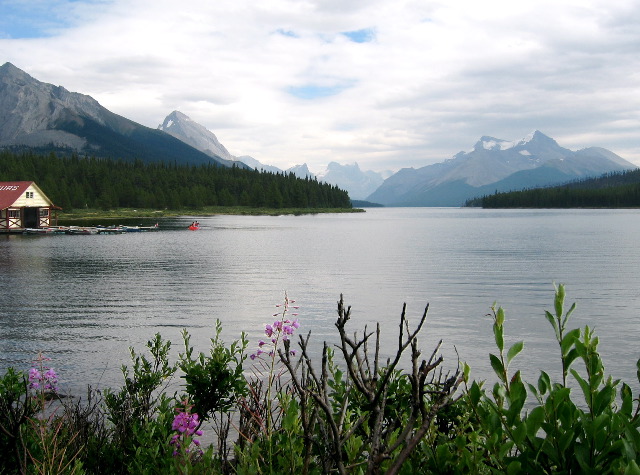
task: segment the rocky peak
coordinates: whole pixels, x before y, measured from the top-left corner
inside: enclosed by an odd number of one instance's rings
[[[205,127],[190,119],[187,115],[174,109],[164,120],[162,124],[157,128],[167,133],[195,148],[213,157],[217,157],[232,161],[237,160],[229,152],[219,141],[215,134]]]
[[[25,79],[33,79],[29,75],[15,66],[9,62],[5,62],[0,68],[0,79],[9,78],[16,79],[20,78]]]

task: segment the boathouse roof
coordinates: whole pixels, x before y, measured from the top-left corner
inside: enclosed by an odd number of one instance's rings
[[[18,201],[29,188],[35,189],[39,194],[50,206],[54,206],[50,199],[47,197],[33,181],[16,181],[12,182],[0,182],[0,209],[5,209],[10,207]]]

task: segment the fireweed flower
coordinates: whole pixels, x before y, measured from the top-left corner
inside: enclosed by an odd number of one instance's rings
[[[191,444],[200,447],[200,441],[194,438],[194,435],[199,437],[203,435],[203,431],[198,429],[200,423],[198,414],[188,412],[192,406],[185,401],[185,408],[175,407],[176,414],[172,423],[172,430],[178,432],[171,437],[169,444],[174,447],[173,456],[176,457],[179,453],[182,447],[187,455],[190,451]]]
[[[298,309],[300,306],[291,306],[296,300],[289,300],[285,293],[285,299],[284,304],[277,304],[276,308],[282,308],[282,310],[272,315],[278,318],[272,323],[265,324],[264,334],[269,338],[270,344],[261,339],[258,343],[258,351],[249,355],[250,359],[254,360],[261,357],[261,355],[265,354],[272,358],[276,355],[276,350],[279,342],[289,340],[290,338],[300,326],[298,319],[292,320],[287,316],[290,308]],[[297,353],[292,349],[290,353],[293,357]],[[291,316],[296,316],[299,314],[295,313]]]
[[[28,377],[29,383],[29,388],[40,391],[45,392],[49,391],[54,392],[58,391],[57,382],[58,384],[58,376],[55,370],[45,365],[46,361],[52,360],[39,354],[38,358],[33,361],[31,370],[30,368]]]
[[[295,356],[296,352],[290,349],[290,339],[300,326],[298,319],[292,319],[289,315],[289,311],[295,301],[289,299],[285,291],[284,303],[275,305],[278,311],[272,315],[276,319],[271,323],[265,324],[264,333],[268,340],[261,338],[258,342],[258,349],[248,357],[252,360],[258,360],[255,364],[256,376],[266,382],[266,389],[263,400],[259,404],[264,403],[266,417],[257,421],[263,428],[267,436],[271,434],[274,421],[274,407],[279,407],[277,399],[272,398],[272,393],[276,384],[276,380],[282,376],[284,369],[278,367],[282,361],[278,358],[280,354],[280,346],[283,346],[288,356]],[[269,452],[271,455],[273,447],[269,441]]]

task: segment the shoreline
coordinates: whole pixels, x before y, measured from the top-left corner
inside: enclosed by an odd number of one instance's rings
[[[355,213],[366,212],[360,208],[284,208],[280,209],[272,208],[228,207],[215,207],[205,207],[201,209],[191,209],[163,210],[120,208],[106,211],[96,209],[76,210],[69,212],[59,212],[57,218],[58,223],[65,222],[83,221],[89,219],[103,220],[120,219],[155,219],[185,216],[198,216],[203,217],[221,215],[244,215],[263,216],[298,215],[341,213]]]

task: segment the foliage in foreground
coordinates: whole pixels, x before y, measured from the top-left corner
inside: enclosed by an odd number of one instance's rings
[[[564,286],[556,288],[553,312],[544,312],[557,340],[560,380],[554,381],[542,370],[536,383],[526,382],[512,366],[524,343],[505,344],[505,314],[502,308],[491,309],[496,352],[488,356],[497,378],[491,389],[486,382],[471,381],[467,364],[445,373],[438,346],[423,359],[417,338],[426,321],[428,307],[413,328],[402,310],[395,356],[383,362],[380,357],[380,327],[357,334],[347,330],[351,311],[340,298],[336,326],[340,341],[333,349],[325,343],[319,362],[311,360],[310,335],[300,336],[296,346],[291,343],[300,326],[293,301],[286,297],[253,353],[245,336],[229,345],[220,340],[221,326],[217,323],[208,353],[195,353],[188,332],[183,333],[184,350],[173,363],[169,357],[171,343],[156,335],[147,345],[146,355],[131,349],[131,367],[123,367],[124,386],[100,395],[89,388],[87,400],[57,399],[57,375],[41,354],[28,374],[10,368],[0,381],[0,473],[247,473],[601,473],[640,474],[640,401],[628,384],[607,376],[598,351],[598,339],[590,328],[569,329],[567,324],[575,306],[566,311]],[[184,381],[181,394],[167,394],[166,383],[177,373]],[[213,441],[204,448],[203,435]]]

